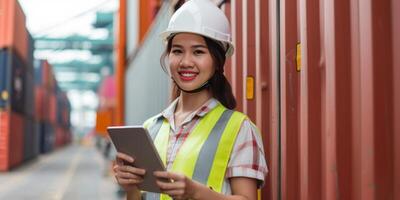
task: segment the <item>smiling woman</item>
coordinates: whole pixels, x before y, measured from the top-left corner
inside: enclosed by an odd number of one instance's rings
[[[238,199],[246,199],[253,200],[257,199],[257,191],[263,184],[267,169],[260,132],[245,114],[235,111],[236,101],[232,93],[231,87],[224,74],[225,59],[233,54],[233,45],[231,41],[229,23],[223,12],[210,1],[206,0],[192,0],[187,2],[175,12],[170,21],[167,29],[161,35],[166,43],[166,48],[160,60],[163,68],[172,79],[175,93],[173,102],[161,113],[147,120],[144,125],[149,131],[167,171],[160,171],[153,173],[158,179],[156,183],[160,187],[161,193],[145,193],[145,200],[168,199],[205,199],[209,200]],[[134,167],[134,159],[123,153],[118,153],[114,170],[117,181],[128,193],[128,199],[138,199],[138,189],[137,184],[141,183],[147,170]],[[164,182],[165,178],[173,182]],[[127,166],[127,162],[133,165]]]

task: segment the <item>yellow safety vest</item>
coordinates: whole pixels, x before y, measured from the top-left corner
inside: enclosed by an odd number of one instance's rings
[[[230,156],[238,133],[243,121],[247,116],[242,113],[226,109],[223,105],[219,104],[204,116],[190,134],[182,145],[172,165],[171,171],[185,174],[186,176],[206,185],[216,191],[221,192],[224,179]],[[159,115],[146,121],[144,125],[148,129],[163,162],[166,164],[167,151],[170,131],[170,124],[162,117]],[[159,199],[164,200],[172,200],[169,196],[163,194],[151,193],[146,193],[146,199],[149,200]],[[150,127],[148,126],[154,124]]]

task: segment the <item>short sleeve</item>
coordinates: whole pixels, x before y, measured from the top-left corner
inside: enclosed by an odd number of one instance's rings
[[[258,180],[258,187],[260,187],[264,184],[264,180],[268,170],[265,158],[264,150],[261,135],[256,126],[249,120],[245,119],[242,124],[236,139],[231,155],[228,165],[228,168],[226,174],[226,178],[239,177],[244,177],[253,178]]]

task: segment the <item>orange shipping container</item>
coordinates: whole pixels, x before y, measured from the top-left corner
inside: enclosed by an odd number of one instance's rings
[[[26,21],[25,16],[17,0],[1,0],[0,3],[0,48],[7,48],[12,47],[10,48],[15,49],[18,53],[24,60],[28,60],[28,34],[26,28]]]
[[[13,167],[14,167],[21,163],[23,158],[23,142],[24,121],[22,116],[16,113],[8,111],[0,111],[0,171],[6,171]]]
[[[112,121],[113,114],[113,110],[111,109],[108,110],[100,111],[97,112],[96,121],[96,133],[102,136],[106,137],[107,135],[107,127],[113,125],[113,119]]]

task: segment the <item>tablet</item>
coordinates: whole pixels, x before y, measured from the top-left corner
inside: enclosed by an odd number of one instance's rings
[[[117,151],[129,155],[135,159],[133,166],[138,168],[142,168],[146,170],[146,173],[144,177],[144,181],[138,185],[139,189],[146,191],[160,193],[160,188],[156,184],[156,179],[153,174],[154,171],[165,171],[165,168],[149,134],[148,131],[141,126],[112,126],[107,128],[108,132],[113,144]]]

